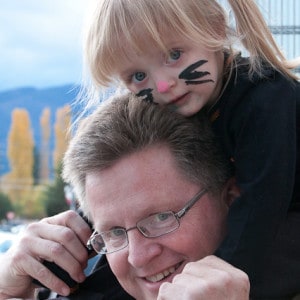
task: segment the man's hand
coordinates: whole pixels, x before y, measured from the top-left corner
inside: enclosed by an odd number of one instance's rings
[[[160,288],[157,300],[169,300],[173,299],[192,300],[197,300],[201,299],[208,300],[223,300],[227,299],[234,300],[249,300],[250,286],[248,277],[245,273],[215,256],[208,256],[203,259],[186,265],[182,273],[175,276],[172,283],[163,283]]]
[[[44,260],[53,262],[68,272],[73,279],[78,282],[82,282],[85,278],[84,271],[87,263],[88,255],[85,246],[88,239],[91,234],[91,230],[84,220],[74,211],[68,211],[29,225],[20,238],[0,259],[0,299],[6,299],[16,297],[32,297],[35,286],[32,282],[32,278],[36,279],[41,283],[50,289],[62,295],[68,295],[71,289],[43,265]]]

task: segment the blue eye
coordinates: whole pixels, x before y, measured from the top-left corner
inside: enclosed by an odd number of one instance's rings
[[[143,81],[146,77],[146,73],[142,72],[137,72],[133,74],[133,79],[139,82]]]
[[[167,220],[172,214],[169,213],[171,212],[165,212],[161,213],[155,214],[156,222],[163,222]]]
[[[124,235],[125,233],[125,232],[124,228],[115,228],[111,230],[110,229],[111,237],[119,237]]]
[[[178,49],[174,49],[170,51],[169,54],[167,61],[167,63],[171,63],[175,61],[179,60],[180,56],[181,58],[182,51]]]

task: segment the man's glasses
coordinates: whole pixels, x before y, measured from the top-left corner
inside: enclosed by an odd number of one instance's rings
[[[156,213],[145,218],[137,222],[136,226],[126,229],[122,227],[117,227],[110,230],[98,233],[95,231],[90,238],[86,246],[90,249],[94,249],[97,253],[102,254],[107,254],[115,252],[120,250],[128,246],[128,238],[127,234],[129,230],[137,229],[144,237],[149,238],[153,238],[162,236],[172,232],[179,228],[180,224],[180,220],[199,199],[207,192],[206,189],[202,189],[190,200],[187,203],[183,208],[176,213],[172,211],[168,211]]]

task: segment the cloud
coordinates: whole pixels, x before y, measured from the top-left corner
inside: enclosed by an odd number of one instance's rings
[[[41,1],[31,0],[0,0],[0,45],[1,49],[0,64],[0,90],[23,86],[29,86],[42,87],[75,82],[76,83],[80,82],[81,70],[81,50],[82,26],[85,12],[91,0],[45,0]]]

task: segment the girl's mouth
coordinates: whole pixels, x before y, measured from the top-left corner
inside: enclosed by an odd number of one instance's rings
[[[189,94],[187,93],[184,94],[174,99],[170,102],[170,105],[176,105],[177,102],[178,104],[181,100],[185,99],[185,97]]]

